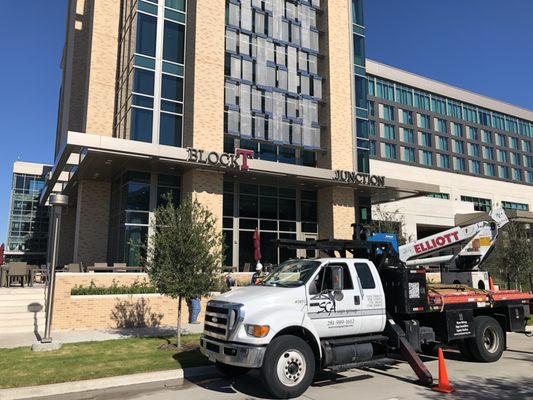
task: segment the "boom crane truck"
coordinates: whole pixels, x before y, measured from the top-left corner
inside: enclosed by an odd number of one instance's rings
[[[355,225],[352,240],[326,240],[304,241],[280,239],[277,246],[293,249],[318,250],[328,256],[318,258],[289,260],[281,264],[258,286],[240,288],[220,295],[207,303],[204,330],[201,339],[201,351],[227,376],[243,375],[251,369],[259,369],[265,388],[276,398],[290,398],[299,396],[308,388],[317,372],[324,369],[338,371],[399,358],[407,361],[423,384],[432,385],[432,376],[417,354],[438,343],[456,346],[466,358],[480,362],[496,362],[506,347],[506,332],[524,332],[526,322],[533,308],[533,295],[513,290],[497,291],[470,288],[462,285],[432,285],[427,283],[425,264],[445,264],[461,271],[477,270],[493,247],[499,231],[508,221],[504,211],[496,208],[488,219],[465,227],[459,227],[398,247],[394,240],[378,240],[380,236],[368,237]],[[459,247],[460,251],[447,255],[430,256],[452,247]]]

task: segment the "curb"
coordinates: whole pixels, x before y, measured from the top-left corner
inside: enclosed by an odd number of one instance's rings
[[[204,366],[192,368],[143,373],[87,380],[44,385],[7,389],[0,389],[0,400],[18,400],[78,393],[83,392],[121,387],[133,385],[171,381],[176,381],[194,377],[198,377],[215,373],[215,366]]]

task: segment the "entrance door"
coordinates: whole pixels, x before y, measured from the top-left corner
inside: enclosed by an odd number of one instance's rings
[[[308,289],[308,315],[312,320],[316,330],[321,338],[355,334],[359,333],[361,321],[357,314],[357,308],[360,307],[361,294],[358,285],[354,285],[348,264],[345,262],[332,262],[321,267],[321,268],[311,280]],[[334,276],[333,271],[334,267],[342,267],[342,280],[341,284],[342,290],[334,291]]]

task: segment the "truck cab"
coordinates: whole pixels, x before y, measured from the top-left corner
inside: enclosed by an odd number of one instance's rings
[[[324,341],[330,339],[359,336],[383,332],[386,322],[385,296],[377,269],[371,261],[364,259],[336,258],[290,260],[282,264],[259,285],[236,289],[218,296],[209,302],[206,309],[205,326],[201,341],[202,352],[224,372],[233,375],[246,372],[249,368],[260,368],[265,379],[272,383],[271,392],[277,397],[290,397],[299,395],[309,386],[317,367],[323,366],[326,358],[331,363],[339,359],[340,353],[323,354]],[[366,358],[371,357],[372,349],[367,346],[350,346],[352,353],[345,361],[358,361],[357,351]]]

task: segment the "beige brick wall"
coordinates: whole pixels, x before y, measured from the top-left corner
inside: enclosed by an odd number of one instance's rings
[[[188,9],[185,83],[185,115],[189,117],[184,120],[184,146],[214,151],[223,151],[224,91],[225,15],[225,1],[219,0],[188,0]]]
[[[353,231],[351,225],[355,220],[355,191],[351,188],[333,187],[329,187],[318,190],[318,214],[319,238],[351,239]]]
[[[137,322],[144,320],[147,326],[171,327],[177,326],[177,315],[178,305],[177,300],[167,297],[158,295],[112,296],[71,296],[71,289],[75,286],[89,286],[93,281],[96,286],[111,286],[114,280],[118,285],[130,285],[136,281],[148,280],[147,274],[141,274],[75,273],[57,273],[56,282],[52,330],[83,330],[124,328],[124,315],[129,316],[125,319],[130,323]],[[182,302],[182,323],[188,322],[188,308],[185,302]],[[202,299],[202,312],[198,320],[202,322],[207,299]]]
[[[120,15],[120,1],[93,0],[94,8],[92,19],[92,29],[87,107],[86,132],[106,136],[112,136],[114,116],[118,45],[118,39]]]
[[[319,158],[319,167],[333,169],[354,170],[354,152],[355,146],[353,133],[354,113],[355,108],[352,102],[352,69],[350,53],[351,44],[350,40],[352,27],[349,0],[331,0],[323,2],[323,13],[318,20],[321,31],[320,44],[320,49],[324,56],[321,60],[319,66],[321,74],[326,78],[323,84],[324,99],[319,114],[321,125],[327,127],[322,133],[321,142],[322,147],[328,149],[327,153]]]
[[[193,169],[183,174],[182,181],[183,188],[182,192],[184,197],[191,196],[197,200],[211,211],[217,220],[217,229],[222,232],[222,214],[223,192],[223,174],[219,172],[196,169]]]
[[[109,219],[111,184],[110,182],[84,180],[79,183],[78,188],[76,226],[76,234],[74,240],[74,261],[83,263],[86,265],[92,265],[96,262],[107,262],[107,251]],[[64,237],[63,240],[69,240]]]

